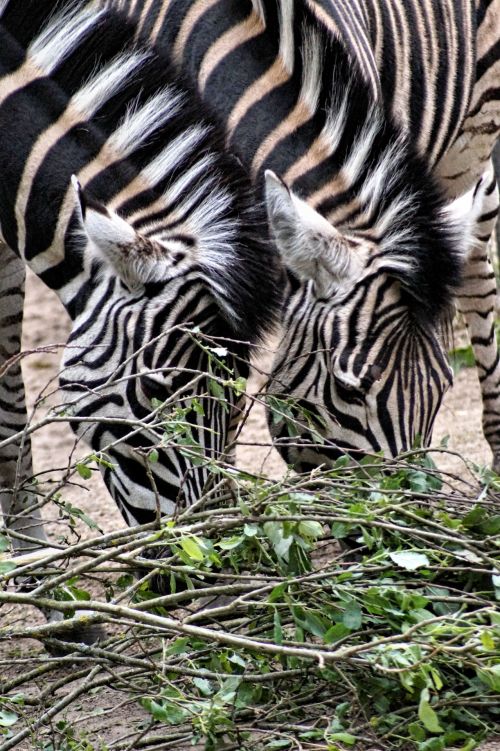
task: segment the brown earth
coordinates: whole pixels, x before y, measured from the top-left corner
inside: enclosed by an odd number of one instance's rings
[[[49,393],[55,388],[60,349],[56,348],[53,353],[39,350],[46,345],[65,342],[69,330],[66,314],[52,294],[32,275],[28,278],[23,350],[31,353],[23,361],[29,408],[35,420],[43,417],[51,400],[49,396],[42,404],[36,403],[40,395]],[[435,430],[435,445],[449,435],[449,449],[463,454],[479,464],[490,464],[491,453],[482,435],[480,394],[475,370],[465,369],[458,374],[454,388],[447,396]],[[95,697],[88,696],[79,701],[79,709],[71,713],[70,718],[77,730],[97,731],[101,740],[109,744],[127,735],[127,731],[146,716],[134,700],[104,688],[99,695],[97,711]],[[53,481],[68,464],[68,456],[85,456],[88,452],[87,446],[75,444],[74,436],[66,425],[51,424],[36,432],[33,443],[34,469],[45,482]],[[284,465],[277,453],[269,446],[263,410],[256,404],[246,424],[237,453],[238,464],[243,468],[277,477],[283,473]],[[92,479],[65,490],[65,498],[83,508],[105,532],[124,527],[122,519],[109,496],[98,474],[94,473]],[[0,643],[0,665],[9,665],[8,673],[4,672],[4,680],[23,667],[28,659],[38,655],[39,662],[46,659],[38,642],[27,640],[20,644]],[[14,606],[2,612],[2,625],[43,622],[42,616],[37,612]],[[438,463],[448,470],[463,473],[463,462],[449,454],[439,457]],[[50,534],[56,538],[64,532],[57,520],[57,512],[51,512]],[[25,740],[16,747],[22,751],[30,751],[35,747],[32,740]],[[250,389],[257,391],[264,378],[253,376]],[[484,745],[484,751],[500,751],[500,743]],[[34,691],[43,687],[43,681],[34,682]],[[270,357],[263,357],[263,368]]]

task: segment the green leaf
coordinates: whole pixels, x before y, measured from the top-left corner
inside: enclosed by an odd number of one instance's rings
[[[17,564],[11,561],[0,561],[0,574],[6,574],[18,567]]]
[[[147,458],[150,463],[157,463],[159,459],[159,453],[157,449],[152,449],[149,453]]]
[[[479,679],[487,686],[496,693],[500,693],[500,664],[489,667],[481,668],[476,669],[476,673]]]
[[[439,723],[438,717],[436,713],[429,703],[429,691],[426,687],[421,693],[418,712],[418,715],[425,728],[430,732],[435,733],[440,733],[444,732]]]
[[[132,575],[133,574],[122,574],[116,581],[116,585],[121,589],[125,589],[131,586],[135,579]]]
[[[247,378],[240,376],[232,381],[231,384],[236,396],[238,397],[246,391],[247,387]]]
[[[477,746],[476,740],[474,738],[470,738],[461,748],[460,751],[473,751]]]
[[[472,528],[476,526],[482,522],[487,512],[485,508],[476,504],[462,519],[462,522],[464,526],[468,528]]]
[[[243,533],[245,537],[253,537],[257,535],[259,531],[259,529],[258,525],[254,524],[245,524],[244,526]]]
[[[361,609],[359,605],[355,600],[351,600],[346,606],[342,618],[342,622],[346,628],[351,631],[359,629],[362,623],[362,613]]]
[[[232,655],[228,656],[228,660],[233,663],[238,665],[241,667],[246,668],[247,664],[246,662],[239,654],[233,653]]]
[[[435,687],[437,691],[440,691],[443,687],[443,682],[439,673],[437,669],[431,666],[429,668],[429,672],[432,678]]]
[[[193,398],[190,403],[190,406],[193,411],[197,414],[203,416],[205,416],[205,411],[203,406],[198,399]]]
[[[352,525],[350,525],[340,522],[334,522],[331,526],[331,535],[337,539],[342,539],[346,537],[350,533],[352,529]]]
[[[180,724],[185,719],[187,712],[171,702],[164,702],[160,704],[152,699],[144,698],[140,700],[141,705],[151,714],[154,720],[172,725]]]
[[[425,741],[426,737],[426,733],[423,727],[419,723],[413,722],[408,725],[408,731],[412,739],[419,742]]]
[[[285,534],[284,524],[281,522],[265,522],[263,528],[266,535],[269,539],[277,556],[288,563],[290,548],[294,540],[293,536]]]
[[[15,724],[19,718],[19,717],[16,713],[5,710],[0,710],[0,727],[9,727]]]
[[[311,520],[307,520],[305,521],[301,521],[298,526],[298,533],[304,537],[312,539],[317,539],[323,535],[323,526],[318,522]]]
[[[243,536],[231,536],[233,537],[223,539],[216,545],[223,550],[231,550],[239,546],[243,542],[244,538]]]
[[[421,567],[430,565],[428,557],[424,554],[411,551],[401,551],[399,552],[391,552],[389,555],[392,561],[402,568],[409,571],[413,571]]]
[[[494,515],[484,520],[479,526],[479,531],[484,535],[491,535],[491,536],[500,534],[500,515]]]
[[[24,693],[20,692],[17,692],[19,693],[9,695],[8,700],[7,700],[9,704],[18,704],[22,706],[24,706],[26,697]],[[2,699],[0,696],[0,704],[2,703]]]
[[[495,651],[495,641],[491,634],[487,631],[483,631],[480,635],[480,639],[483,646],[486,650],[491,651]]]
[[[194,537],[186,537],[188,538],[183,538],[180,542],[182,548],[187,555],[193,560],[200,561],[204,561],[204,554],[198,543]]]
[[[410,613],[411,621],[417,623],[428,620],[433,618],[433,613],[429,610],[422,608],[414,608]]]
[[[221,400],[225,400],[225,394],[224,389],[220,383],[214,379],[209,379],[209,389],[211,393],[216,399]]]
[[[201,677],[193,677],[193,683],[200,691],[204,696],[210,696],[213,692],[212,686],[209,680],[205,679]]]
[[[282,599],[284,593],[288,586],[288,582],[282,582],[282,583],[274,587],[270,593],[268,597],[268,602],[271,603]]]
[[[68,502],[62,504],[62,507],[66,513],[79,519],[85,523],[90,529],[100,530],[98,524],[91,518],[87,515],[79,508],[75,506]]]
[[[91,478],[92,476],[92,472],[91,470],[86,464],[82,463],[77,463],[76,465],[76,469],[78,473],[82,479],[87,480]]]
[[[241,682],[241,677],[237,676],[233,676],[225,680],[221,688],[216,696],[221,702],[225,704],[233,702]]]
[[[422,493],[427,491],[428,487],[428,476],[425,472],[419,471],[416,471],[408,473],[408,478],[411,491],[418,492]]]
[[[85,590],[79,588],[73,585],[67,585],[63,588],[70,594],[71,599],[78,601],[87,601],[91,599],[91,595]]]
[[[492,626],[500,626],[500,613],[496,612],[491,612],[490,611],[489,616]]]
[[[446,746],[445,741],[443,737],[432,737],[418,744],[418,751],[443,751]]]
[[[455,375],[463,368],[471,368],[475,366],[475,360],[473,351],[471,346],[470,346],[453,349],[450,353],[450,363]]]
[[[356,741],[356,737],[349,733],[345,732],[336,732],[338,733],[328,734],[328,741],[338,741],[344,744],[349,746],[353,746]]]
[[[4,552],[9,549],[9,542],[7,538],[3,535],[0,534],[0,552]]]
[[[303,627],[313,635],[318,637],[323,638],[327,631],[327,627],[323,619],[318,615],[312,612],[306,612],[302,623]]]
[[[186,653],[188,651],[189,641],[189,637],[180,637],[170,644],[166,651],[167,655],[177,655]]]
[[[330,628],[325,634],[323,638],[326,644],[330,644],[335,642],[343,638],[350,633],[351,630],[342,623],[337,623]]]
[[[93,461],[98,465],[113,470],[116,466],[111,460],[107,458],[105,454],[98,452],[98,453],[90,455],[87,460],[87,463]]]

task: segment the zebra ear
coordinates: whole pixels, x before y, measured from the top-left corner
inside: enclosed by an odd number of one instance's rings
[[[94,200],[83,189],[77,178],[73,175],[71,179],[78,199],[82,223],[85,232],[105,255],[115,253],[118,245],[128,245],[136,241],[137,233],[128,223],[114,212],[110,211],[102,204]]]
[[[360,273],[360,260],[347,239],[322,216],[304,201],[291,192],[282,180],[269,170],[265,172],[266,188],[266,201],[269,223],[271,231],[285,266],[303,281],[311,280],[315,282],[320,295],[328,294]]]
[[[130,224],[118,215],[90,197],[82,188],[76,177],[72,175],[72,183],[75,190],[80,211],[82,230],[102,257],[110,264],[125,284],[131,289],[135,289],[150,281],[156,281],[165,271],[165,258],[167,251],[161,245],[139,235]]]
[[[446,222],[450,225],[455,228],[457,245],[460,252],[464,259],[465,259],[474,246],[475,236],[477,229],[477,224],[483,212],[484,204],[487,197],[486,192],[488,186],[491,182],[492,175],[487,174],[482,176],[475,186],[467,192],[458,197],[449,203],[443,210],[443,214]]]

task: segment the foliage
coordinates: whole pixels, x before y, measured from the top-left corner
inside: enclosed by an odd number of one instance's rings
[[[471,345],[461,347],[457,347],[450,352],[450,363],[455,375],[462,369],[475,367],[475,359],[473,350]]]
[[[6,536],[0,537],[4,559],[0,573],[6,585],[18,576],[37,575],[33,590],[21,593],[5,587],[0,603],[34,603],[61,611],[67,620],[47,626],[0,626],[0,640],[39,638],[57,655],[50,660],[36,661],[4,683],[0,703],[0,751],[7,750],[29,736],[36,748],[93,751],[107,747],[73,728],[57,689],[56,670],[67,670],[73,659],[71,704],[107,685],[128,696],[140,713],[139,747],[183,748],[197,743],[208,751],[223,749],[340,749],[372,747],[426,751],[475,748],[500,722],[500,637],[498,549],[500,528],[499,479],[488,470],[476,470],[479,483],[452,489],[448,478],[437,471],[429,453],[417,449],[394,461],[373,456],[356,463],[343,457],[331,468],[273,481],[210,459],[214,482],[197,504],[160,523],[103,535],[90,517],[59,494],[53,494],[60,518],[68,521],[70,530],[83,523],[94,536],[19,567],[6,555]],[[165,425],[165,441],[175,441],[181,450],[208,462],[193,440],[188,415],[200,406],[195,400],[176,407],[153,404]],[[101,622],[110,624],[108,641],[92,646],[60,641],[67,626]],[[74,464],[73,471],[83,483],[107,457],[93,455]],[[27,706],[23,689],[33,678],[34,672],[47,683],[38,702],[31,696]],[[298,405],[286,406],[281,400],[273,406],[290,422],[292,438]],[[240,392],[246,385],[225,372],[224,385]],[[136,748],[132,730],[129,738],[108,748]],[[146,460],[159,461],[152,449]],[[165,594],[154,594],[160,584]]]
[[[181,726],[190,723],[195,734],[206,741],[206,749],[215,749],[219,738],[236,736],[240,718],[248,732],[248,744],[256,748],[293,748],[295,735],[304,748],[326,748],[363,743],[374,736],[383,739],[384,748],[407,746],[427,751],[455,746],[470,747],[498,722],[500,618],[495,606],[494,538],[500,517],[490,506],[474,505],[465,512],[453,507],[450,497],[436,489],[440,481],[424,455],[418,456],[387,473],[385,461],[372,461],[353,469],[340,462],[334,470],[296,479],[286,487],[257,480],[246,484],[238,505],[209,516],[225,521],[196,537],[194,549],[179,556],[197,578],[214,572],[252,572],[254,580],[250,596],[241,585],[239,597],[219,606],[212,617],[228,634],[245,634],[244,648],[210,647],[211,642],[196,636],[172,642],[179,663],[218,678],[182,679],[172,673],[143,703],[155,720]],[[264,712],[267,718],[263,739],[254,738],[252,717]],[[335,546],[327,554],[321,551],[334,540],[344,541],[343,551]],[[282,647],[264,655],[257,645],[266,643]],[[301,655],[285,651],[287,647],[302,647]],[[169,548],[179,554],[178,543],[171,543]],[[251,678],[268,676],[266,683]]]

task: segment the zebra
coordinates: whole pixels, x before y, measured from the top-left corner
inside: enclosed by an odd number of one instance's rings
[[[35,500],[24,390],[19,363],[25,264],[58,295],[73,323],[64,352],[60,386],[66,416],[75,432],[100,458],[105,483],[129,526],[151,522],[199,499],[213,476],[213,461],[230,461],[232,437],[242,409],[241,391],[232,385],[248,374],[251,349],[273,327],[280,305],[279,256],[267,240],[265,209],[255,201],[249,178],[237,159],[224,148],[223,132],[188,83],[172,70],[162,54],[135,40],[133,24],[118,10],[98,8],[89,0],[51,1],[1,0],[0,5],[0,296],[0,495],[2,511],[16,551],[35,548],[46,540],[39,512],[32,510]],[[171,406],[181,405],[194,449],[163,437]]]
[[[270,226],[289,276],[283,320],[284,332],[272,369],[269,391],[293,400],[300,418],[299,436],[290,436],[289,420],[270,417],[270,429],[285,460],[301,471],[333,460],[344,452],[384,452],[390,456],[431,440],[433,421],[451,378],[444,338],[455,299],[467,322],[482,390],[484,432],[493,452],[493,467],[500,472],[500,367],[494,325],[496,284],[486,248],[498,209],[498,194],[489,159],[500,127],[499,85],[500,7],[498,0],[338,0],[145,0],[101,0],[120,7],[136,22],[139,35],[168,53],[177,69],[191,77],[203,99],[212,105],[225,124],[226,143],[250,169],[259,196],[266,195]]]

